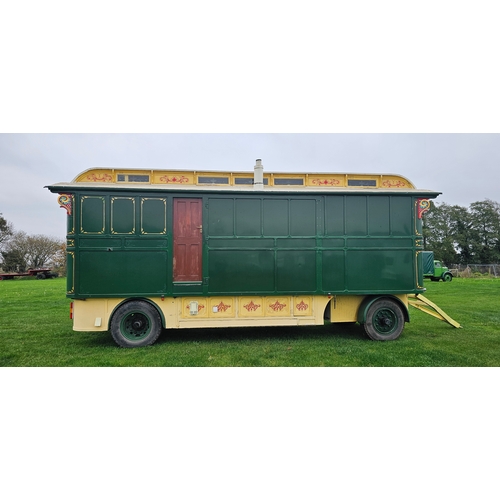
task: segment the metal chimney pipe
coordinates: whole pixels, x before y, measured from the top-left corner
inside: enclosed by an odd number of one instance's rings
[[[254,168],[254,189],[257,190],[262,190],[264,189],[263,176],[263,166],[261,160],[262,159],[256,159],[256,164]]]

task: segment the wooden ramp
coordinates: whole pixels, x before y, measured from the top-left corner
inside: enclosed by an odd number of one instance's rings
[[[410,305],[440,320],[446,322],[456,328],[461,328],[460,324],[454,320],[435,304],[431,301],[422,295],[416,294],[414,295],[408,295],[408,300]]]

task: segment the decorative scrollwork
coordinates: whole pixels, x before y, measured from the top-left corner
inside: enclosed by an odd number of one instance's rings
[[[243,307],[247,309],[248,312],[253,312],[258,311],[256,310],[262,306],[259,304],[255,304],[252,300],[251,302],[243,306]]]
[[[312,182],[313,185],[326,186],[332,186],[339,185],[340,183],[340,181],[336,179],[314,179]]]
[[[91,174],[86,177],[87,182],[88,181],[95,182],[112,182],[113,178],[110,174],[103,174],[99,176],[95,174]]]
[[[189,178],[188,178],[183,175],[179,175],[175,176],[164,176],[160,177],[160,181],[166,183],[175,183],[182,184],[187,183],[189,182]]]
[[[281,303],[277,300],[274,304],[270,304],[269,307],[275,312],[282,311],[285,307],[286,309],[286,305],[285,303]]]
[[[386,180],[381,184],[385,187],[388,188],[400,188],[407,187],[406,183],[404,181],[400,180],[396,181]]]
[[[428,199],[419,199],[417,202],[417,206],[418,210],[417,214],[419,219],[422,219],[422,215],[426,212],[431,208],[431,201]]]
[[[218,312],[226,312],[231,306],[232,305],[225,304],[221,301],[216,307]]]
[[[69,194],[61,194],[58,198],[58,202],[60,206],[60,208],[64,208],[67,212],[67,216],[71,216],[72,214],[73,196]]]
[[[297,310],[301,311],[305,311],[306,310],[309,308],[309,305],[307,304],[302,300],[299,304],[296,305]]]

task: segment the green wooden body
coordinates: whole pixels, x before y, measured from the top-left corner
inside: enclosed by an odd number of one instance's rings
[[[71,190],[48,186],[51,191],[72,194],[72,210],[68,217],[68,296],[76,298],[205,295],[241,295],[352,294],[356,295],[418,293],[423,291],[421,220],[418,215],[418,199],[436,197],[438,193],[411,191],[342,190],[337,192],[250,191],[186,190],[180,192],[166,188],[143,190],[136,188],[107,189],[100,187],[73,186]],[[195,282],[173,282],[173,210],[175,198],[196,198],[202,201],[202,278]]]

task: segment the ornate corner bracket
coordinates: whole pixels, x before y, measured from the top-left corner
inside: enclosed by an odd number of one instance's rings
[[[73,197],[72,195],[68,194],[61,194],[58,198],[58,202],[61,208],[65,209],[67,211],[67,215],[70,216],[72,215]]]

